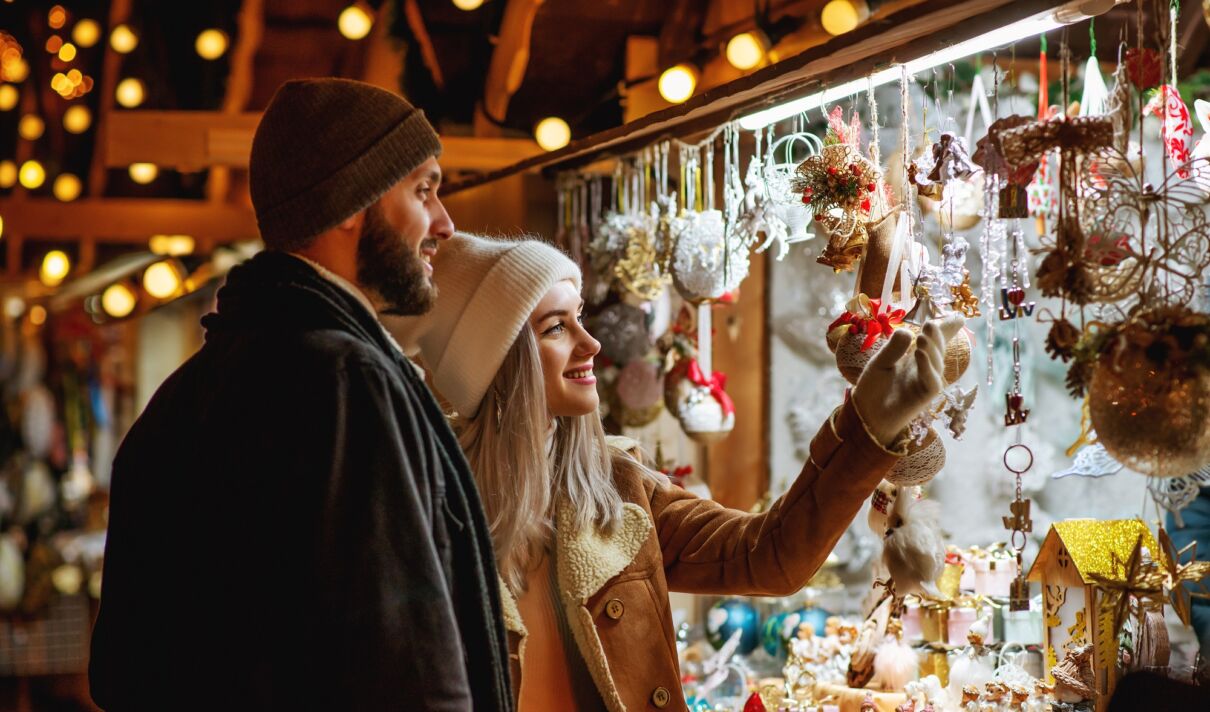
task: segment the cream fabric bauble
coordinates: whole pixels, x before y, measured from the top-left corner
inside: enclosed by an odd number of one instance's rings
[[[925,484],[938,474],[945,465],[946,453],[942,442],[936,431],[930,427],[923,441],[918,444],[913,441],[909,443],[907,454],[898,460],[893,468],[886,476],[886,480],[899,486],[911,486]]]

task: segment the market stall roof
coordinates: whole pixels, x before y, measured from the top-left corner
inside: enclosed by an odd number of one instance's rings
[[[760,70],[697,95],[684,103],[573,142],[561,149],[529,158],[500,169],[452,181],[443,192],[451,194],[529,170],[575,168],[605,157],[624,155],[663,138],[682,137],[709,130],[747,114],[862,78],[877,70],[920,59],[943,48],[972,39],[1018,21],[1051,17],[1064,25],[1106,12],[1124,0],[934,0],[911,6]]]

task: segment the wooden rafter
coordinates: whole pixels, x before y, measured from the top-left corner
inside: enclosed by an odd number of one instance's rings
[[[67,203],[48,198],[9,197],[0,200],[0,215],[5,216],[5,226],[24,236],[25,241],[62,241],[79,239],[83,225],[96,232],[96,242],[145,245],[152,234],[191,234],[202,247],[254,239],[259,235],[251,208],[222,204],[217,205],[198,200],[123,198],[87,198]]]
[[[230,56],[230,70],[221,111],[226,115],[237,115],[246,110],[251,95],[254,72],[254,59],[261,42],[264,30],[264,0],[243,0],[237,17],[238,35]],[[210,202],[221,202],[226,200],[230,184],[229,168],[219,165],[212,168],[208,175],[206,193]]]
[[[521,85],[529,62],[532,30],[538,10],[544,4],[544,0],[509,0],[503,15],[498,40],[489,65],[485,82],[483,107],[486,114],[497,123],[502,123],[507,115],[509,102]]]
[[[405,18],[414,40],[418,43],[423,63],[430,72],[435,86],[439,90],[444,91],[445,87],[444,77],[433,43],[423,19],[417,0],[405,0],[404,5]]]

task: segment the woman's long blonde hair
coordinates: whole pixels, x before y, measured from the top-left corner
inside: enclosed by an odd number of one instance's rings
[[[613,461],[619,456],[639,465],[623,453],[611,453],[598,412],[576,417],[558,417],[553,424],[547,410],[543,376],[536,338],[526,323],[507,354],[474,418],[457,419],[454,426],[475,478],[488,521],[501,575],[513,591],[524,592],[527,572],[552,540],[556,507],[562,495],[569,502],[575,529],[591,527],[609,534],[620,520],[623,502],[612,476]]]

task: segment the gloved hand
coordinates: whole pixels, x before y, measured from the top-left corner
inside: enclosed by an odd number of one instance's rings
[[[890,446],[909,423],[943,390],[944,356],[948,342],[964,325],[964,317],[955,314],[942,319],[929,320],[915,339],[908,329],[897,329],[882,348],[865,367],[851,396],[858,413],[873,437],[884,446]],[[906,357],[914,342],[914,357]]]

